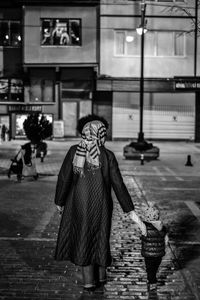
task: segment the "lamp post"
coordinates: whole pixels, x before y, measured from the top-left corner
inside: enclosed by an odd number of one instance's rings
[[[144,141],[143,122],[143,115],[144,97],[144,35],[146,31],[145,24],[146,26],[145,17],[146,5],[145,0],[141,3],[141,24],[139,28],[137,29],[137,33],[141,35],[141,58],[140,71],[140,123],[138,137],[138,143],[143,143]]]
[[[140,69],[140,120],[138,137],[137,142],[132,142],[128,145],[123,148],[124,157],[127,159],[138,159],[138,157],[141,161],[141,164],[144,164],[144,159],[148,158],[149,160],[152,159],[157,159],[159,156],[159,148],[154,146],[153,145],[152,143],[148,143],[144,138],[143,125],[143,117],[144,95],[144,35],[147,31],[146,26],[145,14],[146,10],[146,5],[145,0],[141,0],[141,22],[140,26],[136,30],[139,35],[141,35],[141,48]]]
[[[198,0],[195,0],[195,29],[194,44],[194,77],[196,77],[197,73],[197,46],[198,30]]]

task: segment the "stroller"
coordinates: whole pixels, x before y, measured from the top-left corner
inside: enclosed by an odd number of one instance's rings
[[[21,148],[14,158],[10,160],[12,161],[10,167],[8,171],[8,178],[10,178],[12,173],[17,175],[17,179],[20,183],[24,177],[33,177],[36,181],[38,178],[38,174],[36,168],[36,155],[35,151],[33,154],[31,149],[27,148],[26,143],[25,145],[21,147]]]

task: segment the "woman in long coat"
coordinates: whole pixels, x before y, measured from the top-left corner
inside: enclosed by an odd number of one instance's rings
[[[87,123],[84,127],[82,133],[82,139],[80,143],[71,147],[66,155],[59,173],[56,189],[55,200],[58,210],[62,212],[62,216],[58,236],[55,254],[55,260],[68,260],[77,265],[82,266],[84,286],[84,289],[90,290],[100,283],[106,283],[106,267],[111,264],[111,257],[109,241],[111,228],[111,222],[113,207],[113,203],[111,195],[111,186],[124,212],[131,212],[132,219],[138,223],[143,233],[146,228],[134,211],[134,207],[131,198],[123,181],[114,153],[104,147],[106,135],[106,129],[103,123],[99,121],[93,121]]]

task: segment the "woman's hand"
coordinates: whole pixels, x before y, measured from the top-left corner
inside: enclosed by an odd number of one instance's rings
[[[133,222],[137,223],[142,233],[142,235],[146,236],[147,235],[147,231],[146,226],[142,221],[139,216],[134,212],[136,211],[131,211],[130,214],[130,218],[131,218]]]
[[[56,206],[58,211],[60,215],[62,214],[64,207],[57,205]]]

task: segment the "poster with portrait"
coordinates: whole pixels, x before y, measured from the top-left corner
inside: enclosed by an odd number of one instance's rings
[[[42,19],[41,22],[42,31],[41,41],[41,45],[46,46],[67,46],[80,45],[81,41],[81,21],[78,19]]]

